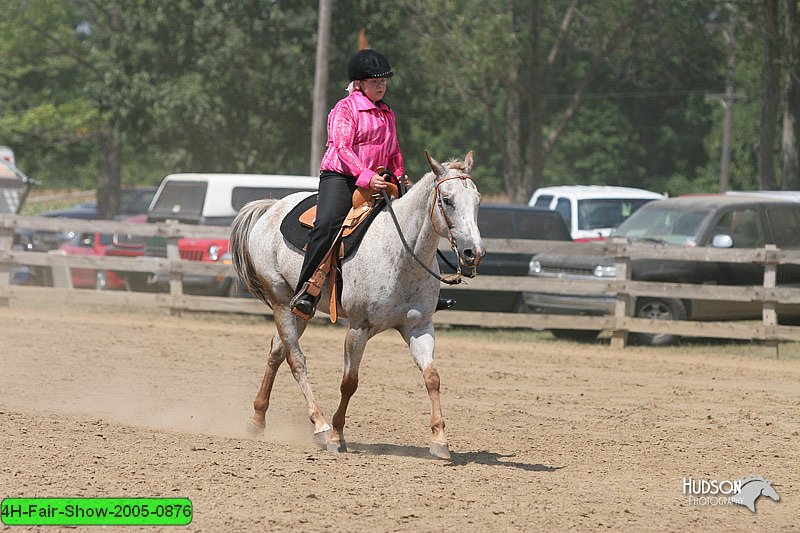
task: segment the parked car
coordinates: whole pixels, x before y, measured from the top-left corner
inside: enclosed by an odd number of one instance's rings
[[[123,190],[121,194],[121,203],[118,215],[114,218],[121,219],[126,219],[132,216],[146,213],[157,191],[157,187],[143,187],[135,189]],[[97,219],[97,201],[87,201],[65,209],[49,211],[41,214],[41,216],[50,217],[59,217],[89,219]]]
[[[754,196],[708,195],[675,198],[648,203],[622,224],[613,235],[625,237],[632,242],[650,242],[672,247],[759,248],[772,243],[783,249],[800,249],[800,204],[791,201]],[[631,279],[643,281],[729,285],[759,285],[763,283],[764,268],[759,264],[685,261],[662,259],[636,259],[631,262]],[[709,321],[760,319],[762,312],[762,303],[677,299],[666,296],[652,297],[638,297],[632,303],[633,315],[640,318]],[[529,275],[544,278],[559,278],[603,281],[616,276],[613,257],[607,257],[552,254],[538,254],[531,259]],[[532,312],[563,314],[603,315],[613,313],[615,301],[613,297],[530,292],[525,294],[525,303]],[[800,266],[780,265],[777,274],[777,284],[800,284]],[[651,345],[669,344],[677,339],[674,335],[636,334],[632,339]],[[553,330],[554,335],[564,338],[583,339],[595,337],[598,332],[579,330]],[[800,308],[778,306],[779,319],[785,322],[795,322],[800,315]]]
[[[570,231],[571,237],[576,241],[602,240],[607,238],[613,229],[617,227],[641,207],[650,201],[664,199],[665,195],[642,189],[623,187],[590,185],[592,186],[567,186],[545,187],[536,190],[529,201],[529,205],[554,210],[562,216]]]
[[[68,255],[119,256],[135,257],[144,254],[142,242],[134,243],[121,241],[120,236],[98,233],[79,233],[58,248]],[[112,289],[118,290],[128,288],[125,278],[117,272],[104,269],[98,269],[71,267],[70,271],[72,286],[76,288],[94,288],[99,290]]]
[[[478,214],[478,225],[483,239],[522,239],[567,241],[571,240],[568,230],[563,220],[556,212],[546,209],[522,205],[502,204],[481,204]],[[453,298],[457,300],[456,310],[499,312],[523,312],[525,309],[522,292],[447,289],[443,287],[439,295],[445,298]],[[527,276],[531,253],[510,253],[488,252],[477,269],[481,275],[507,276]],[[439,262],[440,270],[445,273],[450,273],[455,271],[440,258]],[[454,252],[448,251],[443,254],[452,265],[456,265]]]
[[[268,198],[278,199],[295,192],[318,190],[319,177],[245,174],[173,174],[165,177],[158,189],[147,214],[147,221],[152,223],[172,220],[187,224],[229,226],[240,209],[253,200]],[[177,242],[181,259],[196,261],[225,263],[230,262],[229,245],[228,239],[209,239],[183,238]],[[237,294],[236,282],[229,276],[216,276],[183,275],[184,290],[188,293],[221,296]],[[130,289],[141,291],[168,291],[169,277],[168,273],[127,273]],[[145,255],[152,257],[166,257],[166,239],[159,237],[152,237],[146,240]]]

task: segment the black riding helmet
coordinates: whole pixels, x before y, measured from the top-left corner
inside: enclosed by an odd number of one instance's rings
[[[361,80],[371,78],[390,78],[394,75],[388,61],[382,54],[370,49],[366,49],[358,52],[351,60],[348,66],[348,74],[350,81]]]

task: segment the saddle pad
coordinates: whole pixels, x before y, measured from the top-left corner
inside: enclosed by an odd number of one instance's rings
[[[300,215],[317,203],[318,194],[314,194],[300,201],[285,217],[281,223],[280,230],[285,240],[294,247],[302,252],[307,245],[309,229],[302,226],[299,220]],[[366,231],[373,220],[383,209],[374,209],[362,223],[348,236],[343,238],[344,250],[344,259],[353,254],[358,247]]]

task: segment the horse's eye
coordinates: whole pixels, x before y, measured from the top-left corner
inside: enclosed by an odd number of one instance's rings
[[[446,206],[451,207],[453,206],[453,202],[451,198],[446,196],[443,197],[443,202]]]

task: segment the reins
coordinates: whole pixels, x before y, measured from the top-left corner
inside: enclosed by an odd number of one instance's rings
[[[381,192],[398,233],[403,246],[419,265],[423,267],[428,273],[443,283],[450,285],[454,285],[463,283],[461,270],[462,260],[458,252],[457,246],[451,231],[453,225],[445,210],[439,187],[441,183],[454,179],[467,180],[470,176],[462,175],[441,179],[437,178],[434,184],[434,200],[431,204],[429,215],[432,222],[434,206],[438,206],[446,223],[450,245],[458,261],[458,266],[454,266],[448,261],[437,251],[446,263],[456,271],[453,277],[445,277],[435,272],[421,261],[408,244],[404,236],[401,228],[392,207],[392,200],[384,189]],[[475,277],[475,270],[470,277]]]

